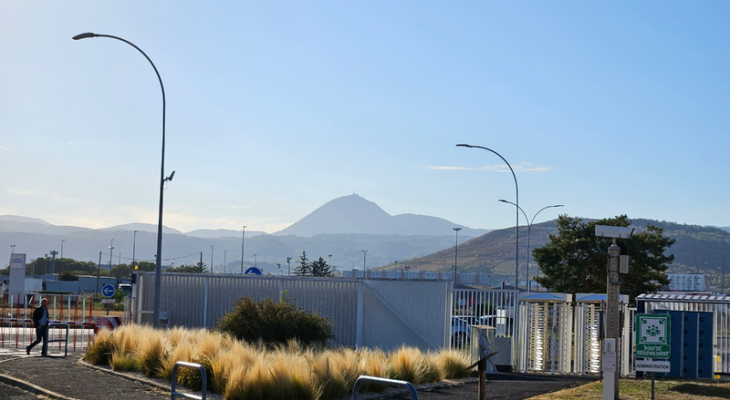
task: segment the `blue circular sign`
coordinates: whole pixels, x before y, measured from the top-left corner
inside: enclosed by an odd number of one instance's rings
[[[104,284],[101,291],[104,296],[108,298],[110,298],[114,296],[116,290],[115,289],[114,285],[110,284]]]
[[[245,274],[251,274],[258,275],[262,275],[262,271],[259,269],[255,267],[249,267],[245,272]]]

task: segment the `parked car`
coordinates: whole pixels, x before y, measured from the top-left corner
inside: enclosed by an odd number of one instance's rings
[[[463,319],[459,317],[452,317],[451,326],[451,342],[452,348],[463,348],[469,342],[471,333],[471,326],[468,322]]]

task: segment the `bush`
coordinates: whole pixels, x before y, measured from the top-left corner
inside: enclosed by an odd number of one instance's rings
[[[85,360],[92,364],[99,365],[109,365],[111,361],[112,355],[116,349],[117,346],[116,341],[111,331],[106,328],[99,330],[84,356],[84,360]]]
[[[331,324],[329,320],[310,313],[288,302],[274,303],[271,299],[267,299],[262,302],[257,302],[248,297],[237,300],[233,311],[227,314],[219,320],[218,328],[221,332],[229,334],[237,339],[252,342],[260,340],[267,345],[285,345],[289,340],[294,339],[305,345],[324,345],[328,340],[333,338]]]

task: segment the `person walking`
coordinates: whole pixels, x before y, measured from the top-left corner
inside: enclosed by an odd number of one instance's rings
[[[47,300],[43,298],[40,306],[34,310],[32,319],[36,332],[37,340],[30,345],[26,347],[26,354],[30,354],[31,349],[40,342],[43,341],[41,356],[47,356],[48,326],[50,321],[47,306]]]

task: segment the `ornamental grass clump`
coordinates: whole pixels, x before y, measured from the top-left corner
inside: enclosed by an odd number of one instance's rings
[[[255,342],[237,341],[226,333],[183,329],[157,330],[143,326],[128,325],[113,331],[100,330],[84,357],[87,361],[97,364],[110,364],[114,370],[144,372],[147,376],[170,379],[174,365],[178,360],[202,364],[206,372],[208,390],[224,395],[228,400],[242,399],[246,400],[269,399],[337,400],[348,397],[359,375],[366,375],[405,380],[417,384],[467,376],[468,361],[462,354],[448,350],[424,353],[417,349],[404,346],[390,353],[379,350],[338,348],[330,349],[319,346],[307,346],[294,339],[275,345],[259,340]],[[194,390],[202,389],[202,377],[198,369],[179,368],[177,375],[178,382]],[[360,388],[361,393],[383,391],[384,386],[366,382]]]

